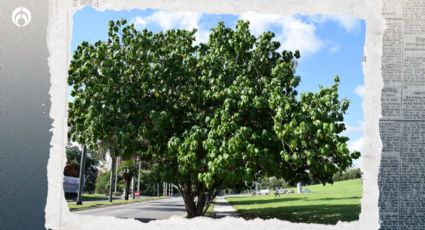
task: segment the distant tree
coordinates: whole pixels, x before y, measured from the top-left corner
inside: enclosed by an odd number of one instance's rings
[[[99,172],[96,180],[95,189],[95,193],[102,194],[108,194],[109,190],[109,182],[110,172]]]
[[[124,199],[127,200],[128,200],[129,197],[130,185],[132,178],[137,174],[137,170],[138,170],[133,160],[125,160],[121,162],[118,169],[119,171],[119,175],[123,178],[124,182]]]
[[[66,165],[64,171],[64,175],[66,176],[79,177],[79,173],[81,157],[81,151],[78,146],[71,145],[66,146],[66,152],[67,160]],[[86,180],[85,185],[85,191],[89,193],[93,193],[95,191],[95,187],[98,170],[99,161],[94,158],[92,152],[88,151],[86,159],[85,172],[85,176]]]
[[[362,173],[361,172],[359,168],[351,168],[347,170],[342,172],[336,173],[334,176],[334,181],[339,181],[346,180],[357,179],[361,178]]]
[[[140,190],[141,194],[146,195],[157,196],[157,184],[159,184],[161,188],[163,180],[164,182],[164,178],[161,174],[160,168],[157,165],[153,164],[147,164],[146,162],[142,161],[142,167],[140,179]]]

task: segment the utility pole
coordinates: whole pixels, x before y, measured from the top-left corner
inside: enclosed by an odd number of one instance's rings
[[[135,181],[136,180],[135,175],[132,176],[131,187],[132,195],[132,199],[135,199],[135,194],[136,190],[135,192],[136,188]],[[135,167],[137,163],[137,158],[136,161],[134,164]]]
[[[115,195],[117,192],[117,185],[118,181],[117,183],[118,175],[118,169],[120,162],[120,157],[117,157],[117,161],[115,169],[116,169],[115,172],[116,170],[115,174],[114,193]]]
[[[173,195],[173,185],[174,184],[170,183],[168,189],[168,195],[171,196]]]
[[[165,182],[163,182],[163,186],[162,191],[163,189],[162,195],[165,196],[165,189],[166,185],[165,187]]]
[[[117,161],[117,158],[116,157],[112,157],[111,167],[111,172],[110,181],[112,181],[112,184],[110,185],[109,192],[109,202],[112,202],[113,198],[113,196],[112,192],[114,184],[116,185],[116,183],[114,183],[114,179],[113,179],[115,175],[114,176],[115,171],[113,170],[112,170],[115,166]]]
[[[82,152],[80,162],[79,182],[77,201],[76,204],[78,205],[82,205],[82,197],[83,183],[84,183],[83,179],[85,172],[86,153],[87,151],[85,144],[84,143],[82,146]]]
[[[134,177],[132,177],[131,182],[131,190],[130,188],[132,198],[135,199],[134,194],[135,190],[134,192],[135,185],[134,187],[135,182],[134,184],[135,180],[134,182]]]
[[[139,157],[138,158],[138,165],[139,163],[138,168],[138,175],[137,186],[137,190],[141,196],[140,191],[140,182],[141,166],[141,161]]]

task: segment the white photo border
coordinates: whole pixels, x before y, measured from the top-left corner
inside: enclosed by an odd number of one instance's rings
[[[51,229],[184,229],[256,229],[260,228],[265,229],[379,229],[378,188],[378,175],[382,146],[379,134],[379,119],[381,115],[381,91],[383,84],[381,70],[382,40],[385,27],[385,22],[381,14],[383,4],[383,0],[239,0],[232,1],[228,0],[159,0],[153,1],[137,0],[50,0],[49,21],[47,36],[47,40],[50,56],[48,60],[50,71],[50,85],[51,107],[50,116],[53,120],[53,125],[50,155],[47,167],[48,175],[48,192],[45,210],[46,228]],[[235,14],[251,11],[263,14],[269,13],[283,15],[297,14],[310,15],[316,14],[335,15],[350,15],[366,21],[366,36],[365,40],[363,69],[365,86],[365,95],[363,103],[364,119],[364,134],[365,144],[360,165],[363,175],[363,190],[361,204],[361,213],[358,221],[346,222],[339,222],[335,225],[331,225],[296,223],[274,219],[268,220],[257,219],[253,220],[247,220],[228,217],[216,220],[204,217],[189,219],[174,217],[166,220],[154,221],[143,223],[133,219],[120,219],[113,217],[97,217],[86,215],[78,215],[69,211],[63,193],[63,171],[66,161],[65,149],[67,137],[66,129],[67,105],[67,85],[68,67],[71,55],[71,50],[70,46],[73,27],[73,14],[88,4],[100,11],[110,10],[153,9],[172,11],[187,11],[208,13]]]

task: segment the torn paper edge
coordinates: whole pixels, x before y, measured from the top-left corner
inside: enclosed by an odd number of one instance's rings
[[[67,103],[67,70],[71,55],[70,45],[73,25],[72,20],[73,14],[84,6],[78,4],[80,0],[51,0],[49,9],[50,15],[47,36],[48,47],[50,55],[48,60],[51,86],[49,92],[51,99],[51,108],[50,115],[53,120],[53,134],[51,142],[50,156],[47,167],[48,177],[48,189],[47,202],[45,210],[46,218],[46,228],[57,229],[165,229],[256,229],[260,228],[267,229],[379,229],[378,195],[379,193],[377,181],[382,147],[379,135],[379,119],[381,115],[381,90],[383,86],[381,71],[382,39],[385,26],[384,20],[381,15],[382,5],[382,0],[371,1],[363,0],[285,0],[239,0],[235,1],[215,0],[192,1],[188,0],[159,0],[155,1],[137,0],[99,0],[99,6],[95,8],[100,11],[110,10],[153,9],[172,11],[188,11],[208,13],[235,14],[251,11],[263,14],[270,14],[289,15],[294,13],[308,15],[318,14],[341,15],[350,15],[366,21],[366,37],[364,51],[363,71],[365,78],[365,94],[363,105],[365,124],[364,131],[365,145],[360,164],[363,175],[363,191],[361,203],[361,213],[358,221],[346,222],[339,222],[335,225],[330,225],[295,223],[275,219],[267,220],[258,219],[250,220],[228,217],[216,220],[204,217],[189,219],[174,217],[166,220],[154,221],[143,223],[133,219],[120,219],[113,217],[104,217],[84,215],[79,215],[70,212],[63,194],[63,171],[66,161],[65,149],[67,137],[66,129]]]

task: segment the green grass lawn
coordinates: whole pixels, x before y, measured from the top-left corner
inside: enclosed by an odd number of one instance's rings
[[[137,199],[135,199],[129,198],[129,200],[119,199],[115,199],[111,202],[108,201],[106,196],[106,200],[104,195],[90,194],[84,194],[83,197],[83,204],[81,205],[76,205],[76,203],[77,202],[68,200],[68,208],[72,211],[82,210],[92,208],[96,208],[126,204],[140,202],[165,198],[166,197],[144,197]]]
[[[82,194],[82,197],[83,201],[96,201],[107,200],[108,198],[108,196],[104,194],[89,194],[86,193]],[[74,199],[67,199],[67,202],[71,202],[76,200],[76,198]]]
[[[306,186],[302,189],[310,189],[312,193],[294,194],[281,194],[281,197],[276,198],[272,191],[270,195],[261,196],[235,197],[228,197],[227,199],[244,219],[252,219],[257,217],[265,219],[275,218],[295,222],[330,224],[336,224],[339,220],[344,221],[351,221],[358,220],[360,209],[360,202],[362,194],[362,187],[360,179],[354,179],[340,182],[336,182],[332,185],[329,184],[325,186],[321,185]]]
[[[207,210],[205,214],[205,216],[209,217],[213,217],[214,212],[215,200],[210,204],[210,205]]]

